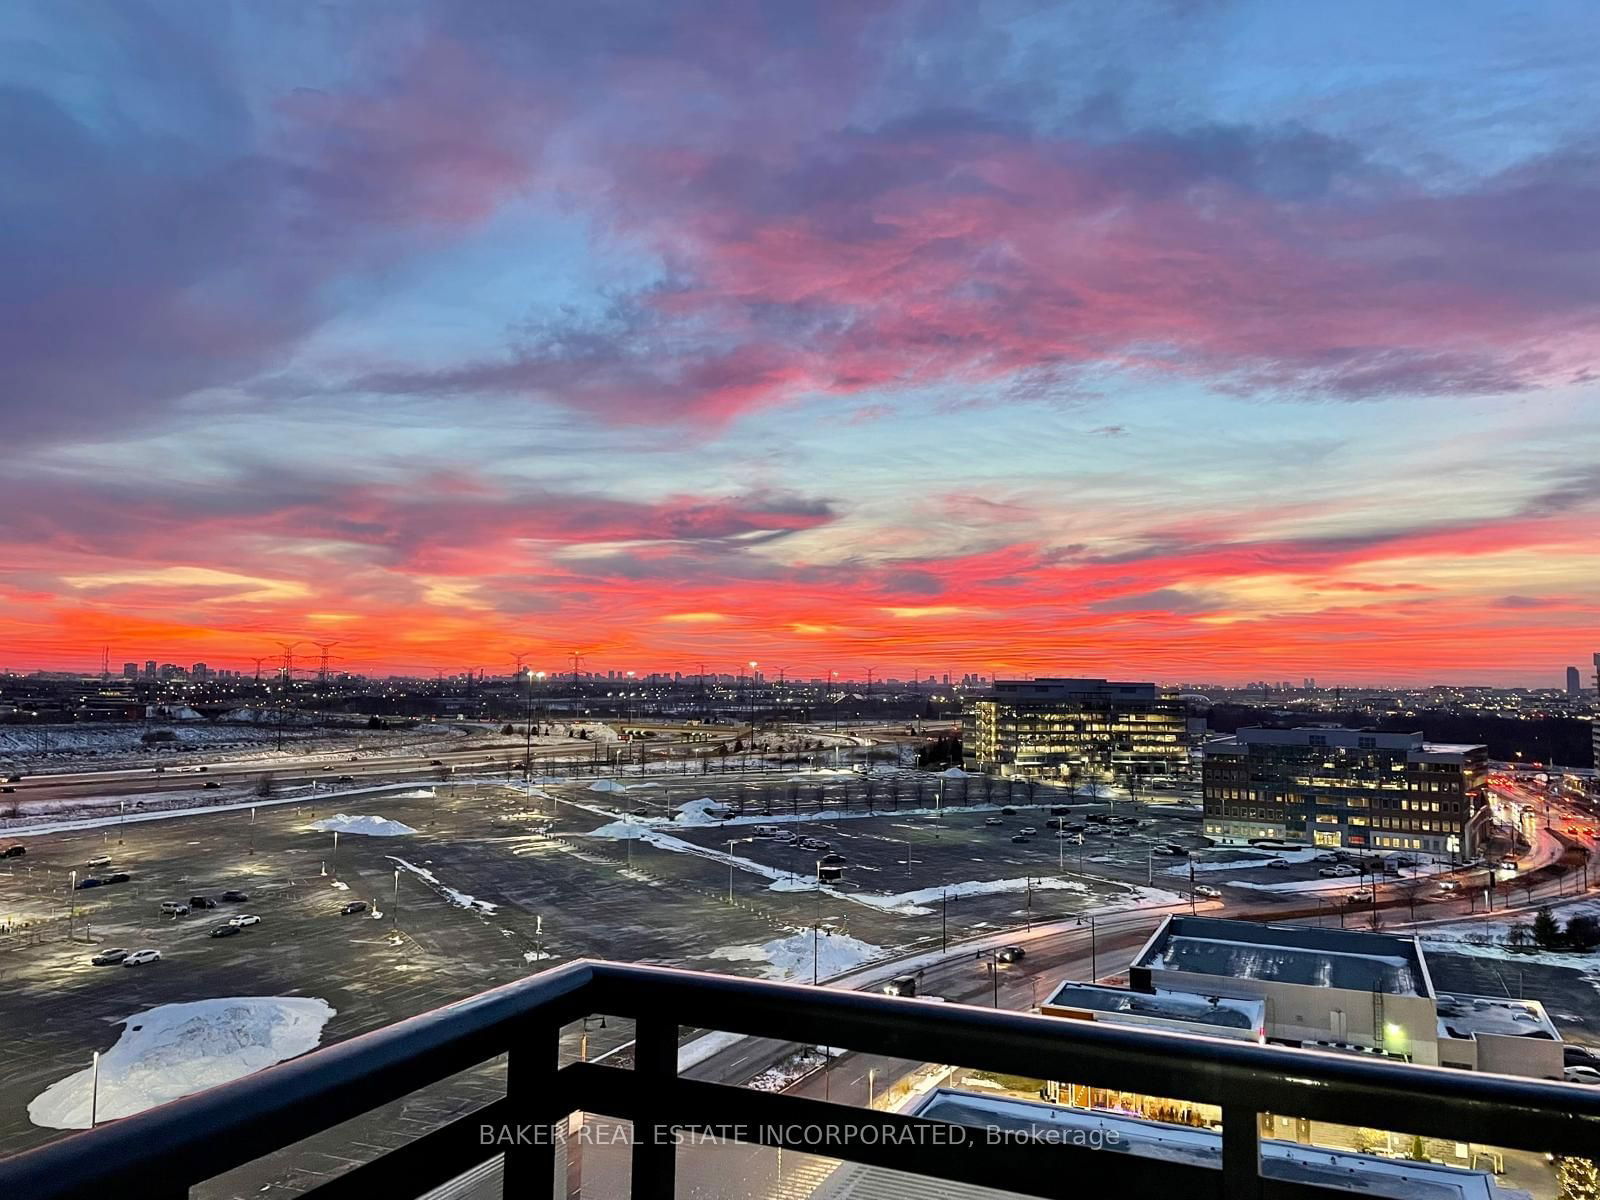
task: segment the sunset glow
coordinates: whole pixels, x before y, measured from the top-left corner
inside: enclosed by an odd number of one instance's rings
[[[1593,92],[1593,16],[1524,25],[1495,5],[1439,6],[1423,54],[1409,5],[755,3],[553,5],[409,0],[365,6],[156,4],[111,32],[51,3],[0,15],[8,180],[0,190],[0,425],[0,667],[78,670],[147,657],[239,667],[293,638],[339,639],[338,665],[369,674],[511,670],[511,653],[553,672],[580,650],[591,668],[735,672],[752,658],[774,675],[1084,672],[1177,680],[1467,681],[1546,684],[1600,647],[1600,164],[1582,95]],[[1166,69],[1140,70],[1158,38]]]

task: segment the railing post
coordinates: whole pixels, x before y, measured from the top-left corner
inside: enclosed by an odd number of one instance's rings
[[[1235,1105],[1225,1105],[1222,1110],[1222,1163],[1224,1182],[1223,1193],[1230,1200],[1258,1200],[1262,1193],[1259,1145],[1259,1115],[1252,1109]]]
[[[636,1200],[672,1200],[675,1194],[676,1151],[670,1122],[635,1120],[632,1162],[632,1197]],[[637,1091],[654,1105],[653,1113],[664,1114],[666,1102],[662,1097],[677,1077],[677,1025],[660,1018],[642,1016],[637,1019],[634,1064]]]
[[[506,1093],[515,1128],[513,1136],[505,1141],[503,1195],[518,1200],[555,1200],[556,1127],[550,1120],[550,1106],[556,1090],[559,1064],[560,1026],[536,1019],[529,1021],[527,1031],[513,1041],[508,1055]]]

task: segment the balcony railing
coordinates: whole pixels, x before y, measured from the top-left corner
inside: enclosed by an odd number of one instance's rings
[[[1357,1126],[1383,1125],[1424,1136],[1600,1159],[1600,1088],[1593,1089],[858,993],[601,962],[578,962],[337,1044],[234,1082],[0,1161],[0,1196],[20,1200],[177,1200],[202,1182],[500,1055],[507,1055],[505,1096],[313,1189],[317,1199],[418,1196],[504,1154],[504,1195],[543,1198],[555,1195],[556,1144],[553,1136],[505,1147],[480,1143],[482,1125],[551,1126],[579,1111],[633,1121],[632,1196],[653,1199],[675,1194],[676,1130],[737,1131],[750,1142],[818,1153],[808,1129],[842,1130],[824,1152],[833,1158],[1033,1195],[1061,1195],[1064,1179],[1080,1194],[1281,1199],[1350,1194],[1260,1173],[1259,1113]],[[1058,1142],[1002,1143],[952,1136],[956,1127],[926,1118],[682,1078],[676,1067],[680,1027],[712,1029],[1193,1101],[1221,1108],[1221,1166],[1208,1166]],[[637,1037],[632,1068],[559,1061],[561,1028],[593,1013],[635,1020]]]

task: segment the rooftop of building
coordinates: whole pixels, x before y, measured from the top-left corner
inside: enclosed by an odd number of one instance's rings
[[[1214,1130],[1167,1124],[1104,1112],[1066,1108],[1037,1101],[996,1097],[948,1089],[936,1089],[909,1109],[910,1115],[991,1129],[1049,1142],[1088,1145],[1131,1154],[1212,1167],[1221,1166],[1221,1136]],[[1294,1184],[1329,1187],[1392,1200],[1494,1200],[1496,1190],[1486,1172],[1343,1151],[1323,1150],[1281,1140],[1263,1139],[1260,1144],[1262,1176]],[[856,1187],[826,1188],[819,1196],[887,1197],[890,1193],[860,1187],[860,1176],[855,1176]],[[848,1168],[830,1180],[830,1185],[845,1185]]]
[[[1185,916],[1169,916],[1133,960],[1132,967],[1152,970],[1410,996],[1431,996],[1431,985],[1415,939],[1374,933]]]
[[[1561,1037],[1539,1001],[1441,993],[1436,996],[1439,1035],[1460,1039],[1472,1038],[1481,1035],[1518,1036],[1560,1041]]]
[[[1465,755],[1477,752],[1487,753],[1486,747],[1480,744],[1426,742],[1421,732],[1400,732],[1318,726],[1300,726],[1291,728],[1245,727],[1232,734],[1210,739],[1204,745],[1205,753],[1212,754],[1241,753],[1253,746],[1281,746],[1354,750],[1371,749],[1404,751],[1414,761],[1454,761]]]
[[[1109,696],[1138,699],[1153,699],[1166,695],[1166,690],[1152,682],[1126,681],[1114,681],[1098,678],[1056,677],[1042,677],[1029,680],[994,680],[993,690],[996,695],[1008,698],[1051,698],[1073,696],[1100,697]]]
[[[1243,999],[1161,989],[1149,993],[1104,985],[1066,981],[1040,1006],[1089,1010],[1112,1017],[1129,1016],[1160,1019],[1192,1024],[1203,1029],[1208,1026],[1234,1030],[1261,1030],[1265,1019],[1265,1001],[1257,998]]]

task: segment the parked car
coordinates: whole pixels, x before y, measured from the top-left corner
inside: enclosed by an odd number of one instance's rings
[[[190,909],[188,905],[173,901],[165,901],[160,905],[160,910],[164,915],[179,916],[189,915]]]
[[[1005,963],[1015,963],[1021,961],[1027,953],[1023,947],[1014,945],[1005,947],[996,952],[995,957],[998,962]]]
[[[1446,879],[1439,882],[1439,887],[1441,891],[1448,893],[1458,891],[1460,887],[1459,881]]]
[[[229,925],[242,928],[260,923],[261,917],[251,914],[240,914],[234,916],[229,919]]]
[[[158,950],[147,948],[134,951],[126,956],[122,961],[123,967],[139,966],[159,961],[162,956]]]
[[[122,963],[128,956],[130,952],[123,948],[108,948],[94,955],[90,960],[92,965],[116,965]]]
[[[444,764],[442,760],[436,759],[431,759],[429,763],[430,766],[443,766]]]
[[[115,884],[129,882],[132,876],[126,872],[116,872],[105,877],[104,883],[109,884]]]
[[[890,996],[913,997],[917,995],[918,978],[914,973],[893,978],[882,986],[883,993]]]
[[[25,856],[27,852],[25,846],[20,844],[15,844],[5,848],[3,852],[0,852],[0,858],[15,858]]]
[[[1156,846],[1151,849],[1150,854],[1158,856],[1174,856],[1175,852],[1171,847],[1165,846]]]
[[[337,778],[336,782],[343,783],[350,783],[354,782],[353,776],[344,773]]]
[[[75,890],[83,890],[102,886],[103,880],[97,877],[90,876],[78,880],[75,885]]]
[[[199,785],[204,789],[219,789],[221,785],[218,781],[208,780]]]
[[[1563,1074],[1564,1081],[1590,1086],[1600,1085],[1600,1071],[1592,1067],[1583,1065],[1569,1065],[1564,1067]]]
[[[190,896],[189,905],[193,910],[212,909],[217,908],[217,902],[211,898],[201,895]]]
[[[209,932],[208,936],[215,938],[234,936],[239,933],[239,927],[231,923],[213,927]]]
[[[1030,839],[1026,836],[1020,833],[1019,833],[1012,836],[1010,840],[1014,843],[1027,843]]]
[[[1267,867],[1275,869],[1288,869],[1292,866],[1287,860],[1280,858],[1273,858],[1266,863]]]
[[[1374,898],[1374,894],[1372,890],[1368,889],[1360,889],[1351,893],[1348,898],[1351,903],[1370,903]]]
[[[800,849],[816,852],[825,852],[831,850],[831,844],[823,840],[814,838],[803,838],[797,843]]]
[[[998,817],[990,817],[985,819],[984,824],[987,826],[999,826],[1003,825],[1002,819]]]
[[[230,890],[222,893],[221,898],[223,901],[234,902],[243,902],[248,901],[249,897],[246,892],[235,890]]]
[[[1014,807],[1006,806],[1001,809],[1002,816],[1015,816],[1017,811]]]
[[[1568,1066],[1588,1066],[1600,1069],[1600,1054],[1587,1047],[1566,1042],[1563,1046],[1564,1063]]]
[[[1361,872],[1355,867],[1345,864],[1341,864],[1333,868],[1333,873],[1335,877],[1351,877],[1358,876]]]
[[[364,901],[357,900],[346,903],[341,909],[341,914],[348,915],[361,913],[366,911],[368,906]]]
[[[1114,837],[1125,837],[1130,836],[1133,831],[1129,827],[1123,826],[1114,826],[1109,828],[1110,835]]]
[[[90,868],[100,868],[110,866],[112,862],[111,856],[102,855],[88,860],[85,865]]]
[[[1109,823],[1110,818],[1109,814],[1103,813],[1091,813],[1085,815],[1084,819],[1088,822],[1099,824],[1105,824]]]
[[[1185,847],[1172,843],[1167,843],[1166,847],[1175,857],[1189,857],[1189,850]]]
[[[1318,870],[1318,875],[1324,878],[1334,878],[1339,877],[1341,873],[1338,868],[1332,867],[1323,867]]]
[[[1326,863],[1330,864],[1338,861],[1337,855],[1330,853],[1322,853],[1313,857],[1312,861],[1316,863]]]
[[[1222,894],[1219,888],[1209,885],[1196,885],[1193,890],[1195,895],[1210,898],[1219,898]]]
[[[1030,826],[1024,826],[1018,831],[1022,834],[1028,836],[1032,836],[1037,834],[1037,828]]]

